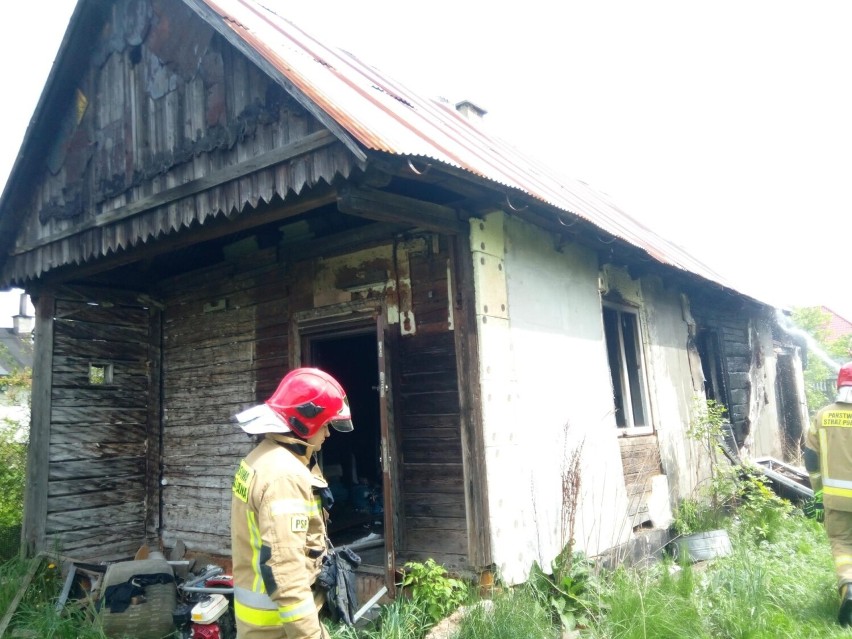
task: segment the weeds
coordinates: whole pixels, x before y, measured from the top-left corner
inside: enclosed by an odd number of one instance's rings
[[[454,639],[550,639],[554,636],[551,615],[527,589],[519,589],[515,591],[510,591],[494,600],[491,606],[482,605],[474,606],[463,618]]]
[[[431,558],[423,562],[406,562],[403,579],[401,584],[403,588],[410,588],[413,599],[421,603],[433,623],[437,622],[454,611],[469,598],[468,587],[460,580],[449,577],[445,569]]]

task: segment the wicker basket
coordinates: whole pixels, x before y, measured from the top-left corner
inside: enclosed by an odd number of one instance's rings
[[[160,639],[174,632],[173,612],[176,606],[176,587],[173,583],[153,584],[144,588],[144,602],[129,605],[123,612],[110,612],[107,606],[103,606],[101,611],[103,632],[107,637],[123,637],[137,639]],[[107,587],[127,582],[134,576],[164,573],[173,574],[171,566],[164,559],[145,559],[145,560],[121,562],[109,566],[104,577],[101,593],[105,593]]]

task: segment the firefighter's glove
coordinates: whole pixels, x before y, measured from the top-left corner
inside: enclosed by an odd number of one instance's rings
[[[814,519],[820,522],[824,522],[824,515],[823,494],[822,490],[815,491],[813,498],[804,503],[803,511],[806,516]]]

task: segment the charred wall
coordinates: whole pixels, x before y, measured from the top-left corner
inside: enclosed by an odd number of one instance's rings
[[[148,493],[155,485],[156,464],[150,464],[148,440],[157,435],[156,415],[150,415],[149,404],[157,390],[152,388],[152,309],[101,302],[58,298],[55,308],[47,496],[46,545],[70,556],[103,559],[132,555],[146,540],[146,520],[154,521],[156,502],[149,499]]]

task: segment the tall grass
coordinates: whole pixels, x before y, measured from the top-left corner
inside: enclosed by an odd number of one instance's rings
[[[577,628],[581,639],[828,639],[852,636],[835,621],[839,601],[830,549],[822,525],[786,510],[772,520],[770,535],[749,516],[734,516],[729,529],[733,550],[732,555],[693,565],[679,565],[670,559],[633,568],[623,567],[611,572],[600,569],[594,580],[571,579],[570,586],[585,589],[575,595],[593,603]],[[490,605],[472,605],[457,627],[454,639],[552,639],[563,631],[546,598],[531,583],[511,589],[497,590]],[[28,630],[34,636],[61,639],[104,639],[91,610],[71,604],[58,614],[53,606],[63,581],[56,568],[44,562],[13,619],[13,629]],[[358,630],[342,626],[330,628],[333,639],[422,639],[434,624],[425,601],[415,597],[401,596],[382,609],[376,621]],[[29,563],[16,559],[0,565],[0,611],[5,611],[19,589]],[[564,589],[565,580],[554,585]]]
[[[604,597],[607,614],[598,618],[589,636],[602,639],[779,639],[848,637],[849,633],[835,622],[838,600],[830,551],[822,528],[813,521],[794,515],[778,520],[772,532],[772,542],[762,539],[747,522],[740,521],[731,531],[733,549],[732,555],[694,566],[678,566],[669,561],[641,570],[617,570]]]
[[[532,594],[522,589],[509,592],[495,599],[490,606],[479,605],[471,607],[461,621],[455,639],[552,639],[554,635],[551,613],[542,606]]]

